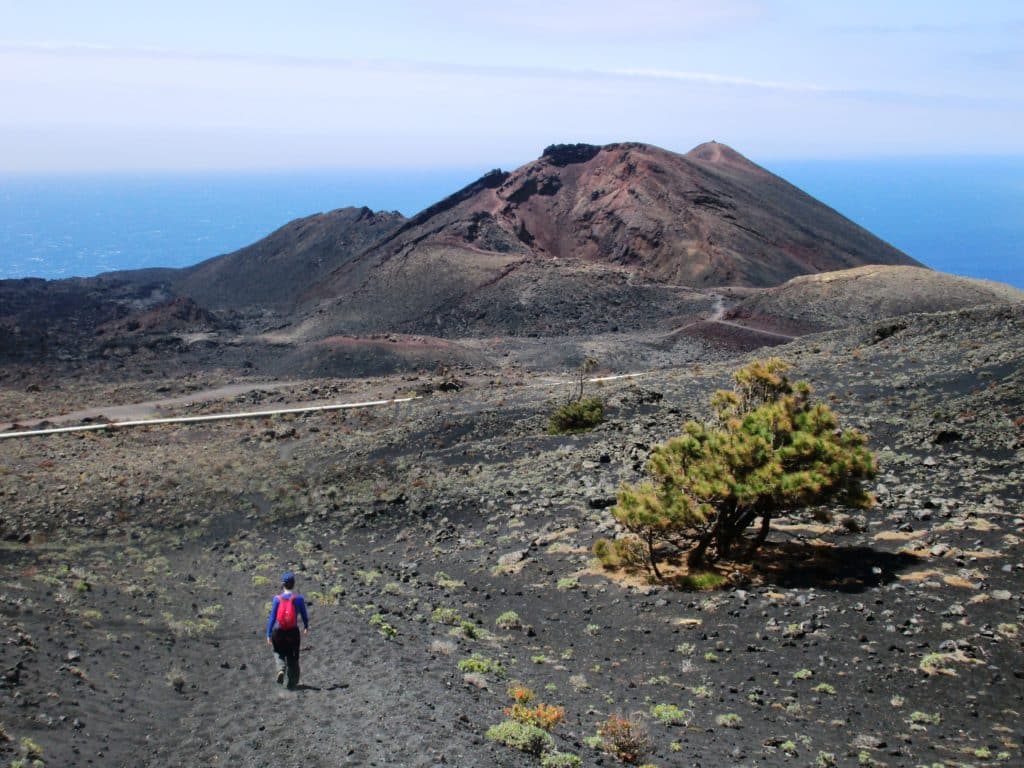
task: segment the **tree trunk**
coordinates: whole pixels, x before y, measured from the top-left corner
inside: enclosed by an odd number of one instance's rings
[[[655,577],[660,581],[663,579],[658,569],[656,563],[654,544],[654,540],[651,536],[647,537],[648,555],[651,569]]]
[[[746,559],[750,560],[764,543],[769,535],[771,518],[771,513],[764,511],[761,517],[761,524],[758,533],[751,543],[746,554]]]
[[[696,546],[687,554],[687,564],[689,568],[697,568],[706,564],[706,553],[714,534],[714,529],[700,538]]]

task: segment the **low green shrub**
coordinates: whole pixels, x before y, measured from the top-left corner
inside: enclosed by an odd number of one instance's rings
[[[504,668],[500,662],[478,654],[472,654],[470,657],[462,660],[458,663],[458,668],[465,673],[472,673],[491,674],[499,678],[504,676],[505,672]]]
[[[659,721],[667,725],[688,725],[691,719],[692,713],[673,704],[656,704],[651,709],[651,715]]]
[[[576,755],[571,753],[553,752],[543,757],[541,761],[542,768],[580,768],[582,765],[582,759]]]
[[[599,397],[589,397],[578,400],[574,400],[559,407],[550,415],[548,430],[550,434],[570,434],[586,431],[602,423],[604,418],[603,403]]]
[[[499,615],[495,621],[495,625],[499,628],[505,630],[519,629],[522,625],[520,617],[515,611],[509,610]]]
[[[553,744],[553,739],[547,732],[537,726],[525,724],[514,720],[506,720],[501,723],[490,727],[485,734],[488,739],[531,755],[538,756],[551,748]]]

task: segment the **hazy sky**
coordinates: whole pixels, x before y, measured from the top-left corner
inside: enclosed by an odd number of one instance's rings
[[[508,3],[381,0],[294,2],[179,0],[169,3],[0,0],[0,171],[356,167],[512,167],[535,157],[551,142],[640,140],[682,152],[707,139],[723,140],[754,159],[873,155],[1024,154],[1024,4],[1017,0],[829,0],[517,0]]]

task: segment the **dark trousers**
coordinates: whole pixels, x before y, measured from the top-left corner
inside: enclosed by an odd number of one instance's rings
[[[276,653],[279,671],[288,672],[288,681],[290,685],[297,685],[299,674],[299,659],[301,639],[300,631],[297,627],[292,629],[283,629],[277,628],[273,630],[271,638],[273,649]]]

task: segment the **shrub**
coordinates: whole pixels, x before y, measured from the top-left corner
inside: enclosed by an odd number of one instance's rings
[[[369,625],[376,627],[380,634],[387,639],[394,639],[398,634],[398,630],[394,626],[387,622],[382,614],[376,613],[371,616],[369,620]]]
[[[706,572],[692,573],[683,575],[676,580],[676,586],[687,591],[705,591],[718,589],[729,580],[726,577],[714,571],[708,571]]]
[[[432,622],[448,625],[456,625],[460,623],[461,617],[456,609],[445,607],[438,607],[432,612],[431,616]]]
[[[519,629],[522,625],[519,615],[514,611],[510,610],[503,613],[498,616],[495,621],[495,625],[499,628],[505,630]]]
[[[586,431],[602,423],[604,417],[603,404],[600,398],[594,397],[589,397],[567,403],[556,409],[549,418],[548,432],[555,435],[576,433]]]
[[[654,718],[667,725],[686,725],[691,721],[692,713],[688,710],[682,709],[673,704],[659,704],[651,707],[651,714]]]
[[[542,757],[541,764],[542,768],[580,768],[582,765],[582,759],[576,755],[571,753],[553,752]]]
[[[791,384],[784,374],[789,365],[776,358],[752,363],[734,373],[734,390],[717,392],[712,401],[716,419],[711,425],[687,422],[683,435],[654,448],[647,468],[653,479],[621,488],[613,515],[620,524],[643,541],[650,569],[658,576],[656,546],[665,545],[687,552],[691,567],[737,554],[749,558],[766,539],[773,517],[832,502],[866,509],[873,501],[862,485],[876,474],[876,461],[866,446],[866,438],[855,430],[838,430],[838,419],[827,405],[812,402],[808,383]],[[745,531],[760,518],[759,532],[740,550]]]
[[[505,671],[503,666],[497,661],[475,653],[468,658],[459,661],[458,666],[461,672],[488,674],[492,674],[498,677],[504,676]]]
[[[598,729],[601,740],[602,749],[623,762],[630,763],[637,763],[648,752],[650,745],[646,732],[641,724],[635,719],[612,714]]]
[[[628,535],[611,541],[600,537],[593,545],[593,552],[605,570],[617,570],[621,568],[645,568],[649,567],[647,551],[642,541],[636,536]]]
[[[715,721],[718,726],[729,728],[739,728],[742,723],[742,719],[738,714],[732,713],[728,713],[717,716]]]
[[[552,737],[545,731],[537,726],[526,724],[512,720],[507,720],[490,727],[486,733],[486,737],[490,740],[535,756],[539,756],[552,747],[553,743]]]
[[[532,690],[520,684],[515,684],[508,690],[515,703],[504,710],[506,716],[518,722],[536,726],[546,731],[550,731],[564,719],[565,712],[564,708],[542,703],[532,704],[535,696]]]

